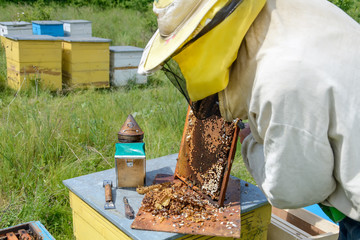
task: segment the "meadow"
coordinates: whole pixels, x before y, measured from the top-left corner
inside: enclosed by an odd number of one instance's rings
[[[128,114],[132,114],[145,133],[146,155],[150,159],[178,152],[186,115],[187,103],[180,93],[175,89],[162,73],[149,77],[147,85],[130,84],[121,88],[77,90],[65,93],[55,93],[33,88],[26,91],[17,92],[6,87],[6,61],[4,52],[1,48],[0,56],[0,229],[21,223],[36,220],[40,220],[56,239],[74,239],[72,225],[71,209],[69,205],[68,191],[62,183],[63,180],[112,168],[114,164],[113,156],[118,132]],[[10,21],[21,20],[25,21],[50,19],[54,20],[71,19],[84,19],[92,21],[93,36],[112,39],[111,45],[128,45],[143,47],[156,29],[156,19],[151,10],[151,4],[140,11],[119,6],[105,8],[94,5],[62,5],[40,1],[30,5],[0,2],[0,21]],[[233,175],[254,183],[243,164],[238,150],[232,170]],[[360,18],[358,4],[346,10],[359,22]],[[345,1],[338,1],[339,6]]]

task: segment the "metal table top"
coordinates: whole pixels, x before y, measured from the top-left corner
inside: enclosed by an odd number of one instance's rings
[[[115,168],[82,176],[66,180],[63,181],[64,185],[72,192],[94,209],[105,218],[116,226],[131,238],[140,240],[149,239],[149,235],[153,239],[175,239],[183,236],[182,234],[150,231],[131,229],[132,220],[126,219],[124,212],[124,204],[122,200],[123,196],[126,196],[134,210],[137,213],[141,205],[142,200],[144,196],[137,193],[134,188],[120,189],[113,188],[113,200],[117,209],[108,210],[104,210],[104,205],[105,201],[103,183],[104,180],[112,180],[114,186],[116,182]],[[174,174],[178,154],[173,154],[146,161],[146,185],[151,185],[156,175],[160,173],[163,174]],[[264,195],[259,188],[242,180],[241,183],[241,214],[245,213],[267,204],[268,203]]]

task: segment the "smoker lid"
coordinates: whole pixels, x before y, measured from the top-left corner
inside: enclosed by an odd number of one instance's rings
[[[131,114],[129,114],[125,122],[118,133],[119,138],[123,136],[125,137],[128,136],[143,136],[144,134],[144,133],[137,123],[134,118]]]

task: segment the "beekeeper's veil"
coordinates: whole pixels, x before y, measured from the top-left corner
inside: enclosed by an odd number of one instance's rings
[[[157,15],[158,29],[145,48],[138,70],[139,74],[149,74],[159,69],[163,70],[171,81],[186,98],[190,104],[197,118],[205,118],[213,114],[217,114],[219,111],[216,105],[217,99],[217,93],[225,89],[229,80],[229,70],[236,58],[239,47],[247,31],[265,4],[266,0],[155,0],[153,9]]]

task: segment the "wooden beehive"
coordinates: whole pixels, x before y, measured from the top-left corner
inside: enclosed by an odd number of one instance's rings
[[[53,90],[62,90],[61,58],[62,53],[61,48],[61,39],[49,36],[40,35],[40,36],[35,35],[27,36],[18,36],[6,35],[6,48],[7,70],[7,78],[8,86],[16,90],[28,88],[31,84],[37,84],[42,88]]]
[[[32,24],[28,22],[20,21],[18,22],[0,22],[0,34],[1,46],[4,47],[5,47],[6,43],[5,44],[6,38],[3,36],[8,35],[32,35]]]
[[[122,188],[113,190],[113,194],[116,210],[104,210],[104,195],[103,180],[108,179],[115,182],[115,173],[114,169],[110,169],[103,171],[81,176],[63,181],[65,185],[70,191],[70,203],[73,215],[74,234],[77,240],[100,239],[106,240],[121,239],[154,239],[161,240],[170,239],[205,240],[209,239],[214,240],[234,239],[221,237],[188,234],[190,235],[185,235],[174,233],[155,231],[146,231],[130,228],[131,221],[125,217],[124,210],[123,197],[126,196],[134,210],[138,214],[144,196],[139,194],[132,188]],[[267,230],[270,222],[271,210],[271,206],[267,202],[265,197],[259,188],[251,184],[241,180],[241,236],[240,240],[263,240],[267,239]],[[159,174],[164,173],[173,174],[176,165],[178,154],[173,154],[146,161],[147,174],[146,177],[147,185],[152,184],[155,177]],[[162,222],[158,220],[155,222],[150,222],[151,226]],[[222,224],[226,225],[229,220],[224,219]],[[195,223],[192,227],[196,228]]]
[[[284,210],[273,207],[272,210],[271,224],[269,225],[268,234],[268,240],[298,240],[305,239],[309,240],[311,239],[334,240],[338,240],[339,227],[335,224],[320,217],[304,209],[300,209]]]
[[[131,80],[135,80],[135,83],[142,84],[147,82],[147,77],[142,75],[137,74],[137,69],[144,49],[140,48],[131,46],[110,46],[110,72],[111,84],[114,86],[122,86],[127,84]]]
[[[0,22],[0,34],[1,36],[10,35],[32,35],[32,24],[28,22],[20,21],[18,22]]]
[[[39,221],[34,221],[26,223],[0,230],[0,239],[3,240],[15,240],[19,239],[24,240],[31,240],[35,239],[42,240],[55,240],[55,239]]]
[[[85,88],[92,87],[105,88],[109,87],[109,45],[112,40],[94,37],[87,37],[77,38],[65,37],[62,44],[63,56],[62,62],[63,78],[63,82],[67,87],[74,88]]]
[[[91,37],[92,35],[92,25],[91,21],[83,20],[62,20],[63,24],[64,34],[64,36],[69,37]]]
[[[0,43],[2,48],[5,48],[6,42],[6,38],[4,36],[0,36]]]
[[[59,21],[32,21],[32,27],[34,36],[35,35],[48,35],[56,37],[63,37],[64,35],[63,23]]]

